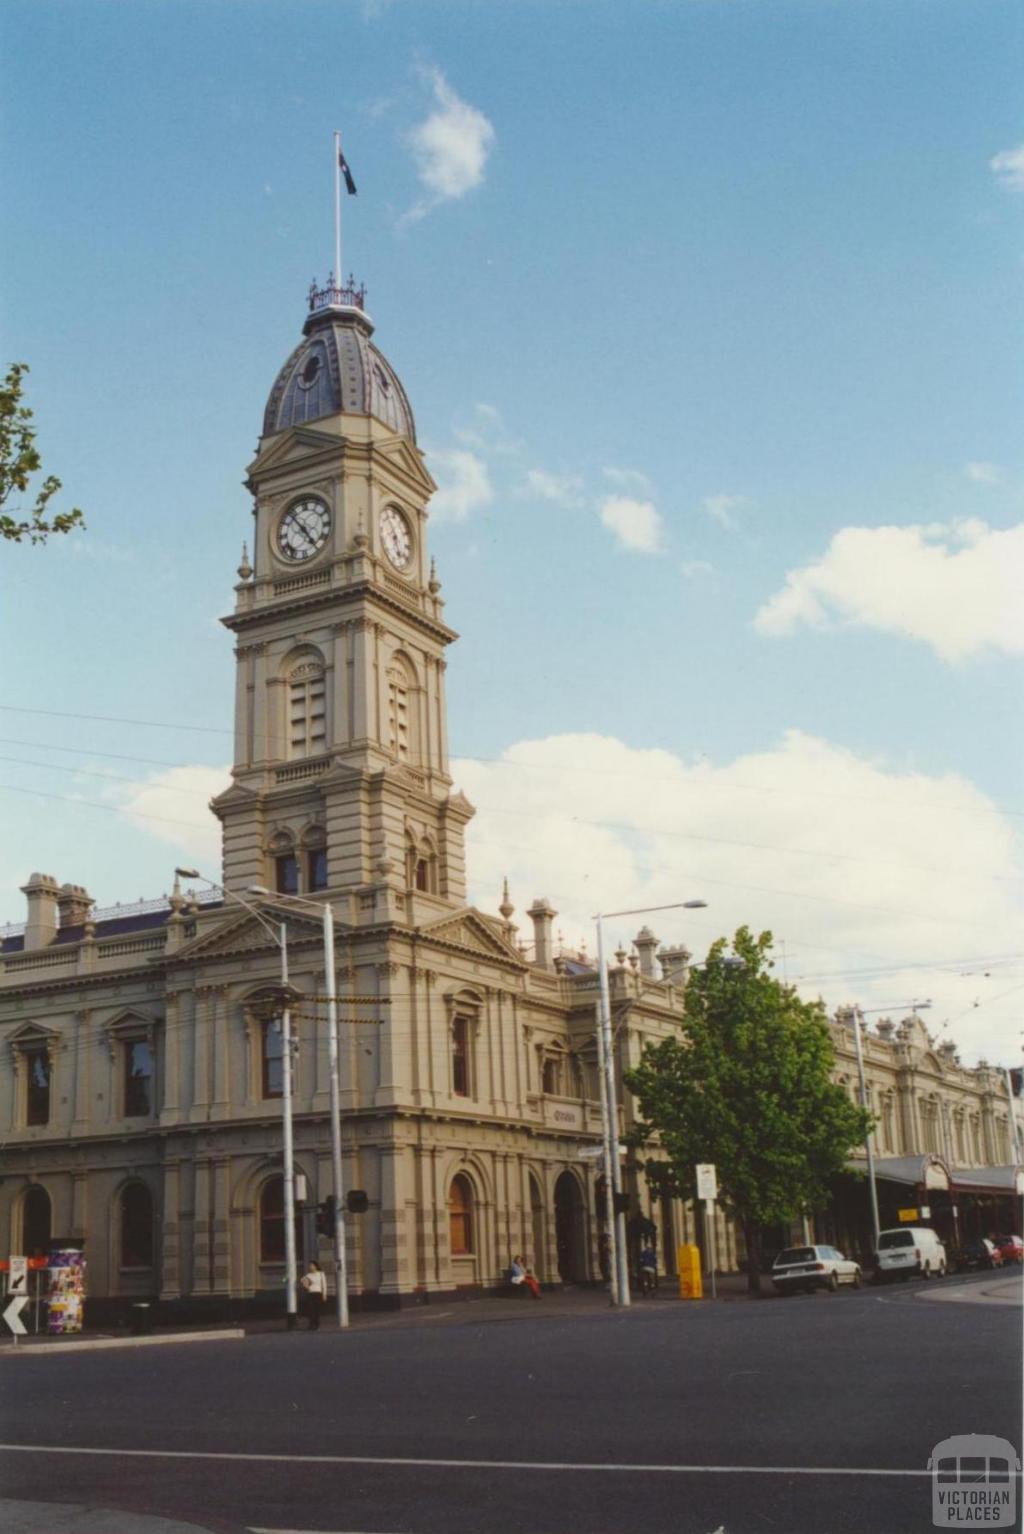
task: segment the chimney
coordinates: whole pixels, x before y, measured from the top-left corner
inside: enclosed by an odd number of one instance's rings
[[[24,950],[28,951],[42,948],[49,945],[56,936],[58,923],[58,885],[52,876],[36,872],[31,875],[26,885],[21,888],[27,899],[27,917],[24,938]]]
[[[535,947],[535,963],[537,967],[549,970],[553,967],[553,954],[552,931],[553,921],[557,913],[545,897],[539,897],[527,912],[533,922]]]
[[[672,948],[662,947],[657,955],[662,969],[662,977],[665,982],[677,985],[685,985],[691,953],[683,944]]]
[[[644,926],[633,940],[640,957],[640,974],[648,978],[657,978],[655,967],[655,952],[658,946],[658,940],[648,927]]]
[[[94,902],[83,887],[66,883],[60,889],[57,895],[57,903],[59,911],[59,924],[61,929],[83,925]]]

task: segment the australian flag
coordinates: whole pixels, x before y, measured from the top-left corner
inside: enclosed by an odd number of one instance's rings
[[[353,196],[358,192],[349,166],[342,151],[339,148],[338,163],[344,179],[347,192]]]

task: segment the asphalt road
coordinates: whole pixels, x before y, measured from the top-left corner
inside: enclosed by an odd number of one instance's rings
[[[928,1303],[910,1286],[718,1306],[655,1301],[624,1312],[525,1307],[514,1319],[481,1305],[388,1322],[343,1334],[272,1333],[239,1341],[12,1359],[0,1364],[0,1480],[5,1498],[83,1504],[178,1519],[218,1530],[320,1531],[324,1534],[584,1534],[906,1534],[933,1528],[927,1458],[934,1444],[953,1433],[991,1433],[1021,1443],[1021,1309],[1013,1305]]]

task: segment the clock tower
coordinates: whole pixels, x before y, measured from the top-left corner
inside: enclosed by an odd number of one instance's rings
[[[248,471],[255,521],[252,562],[243,550],[235,611],[222,621],[235,633],[237,657],[233,783],[212,805],[223,824],[223,877],[226,888],[241,891],[254,882],[298,895],[361,890],[393,893],[398,908],[413,912],[416,895],[432,911],[465,903],[464,827],[474,811],[448,776],[444,650],[457,635],[444,623],[440,587],[427,551],[427,504],[435,487],[417,445],[412,410],[396,372],[375,345],[363,289],[312,288],[302,339],[279,373],[267,403],[257,454]]]

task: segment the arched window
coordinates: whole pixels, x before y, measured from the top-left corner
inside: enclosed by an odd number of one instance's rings
[[[278,832],[270,839],[269,850],[273,861],[274,873],[274,887],[278,893],[293,894],[299,893],[299,862],[292,837],[289,832]]]
[[[289,746],[289,758],[296,759],[315,755],[326,750],[326,695],[324,666],[319,659],[306,659],[295,665],[288,674]]]
[[[35,1183],[27,1189],[22,1202],[21,1215],[21,1252],[28,1257],[47,1256],[52,1233],[51,1200],[45,1188]]]
[[[270,1178],[264,1183],[260,1193],[259,1206],[259,1246],[261,1263],[285,1263],[284,1179],[279,1174]],[[296,1207],[295,1220],[295,1237],[296,1263],[301,1264],[304,1260],[300,1210]]]
[[[468,1178],[459,1173],[453,1180],[450,1187],[448,1204],[450,1233],[450,1248],[452,1256],[472,1255],[474,1251],[473,1207],[473,1190]]]
[[[328,879],[327,870],[327,854],[325,833],[322,826],[312,826],[303,834],[302,843],[305,861],[306,891],[316,892],[327,888]]]
[[[153,1202],[149,1189],[141,1182],[131,1182],[122,1189],[120,1197],[120,1265],[122,1269],[133,1268],[149,1268],[153,1267],[154,1237]]]
[[[387,744],[401,762],[414,763],[418,761],[419,751],[416,715],[416,675],[411,665],[402,654],[395,654],[386,673],[387,686],[388,732]]]

